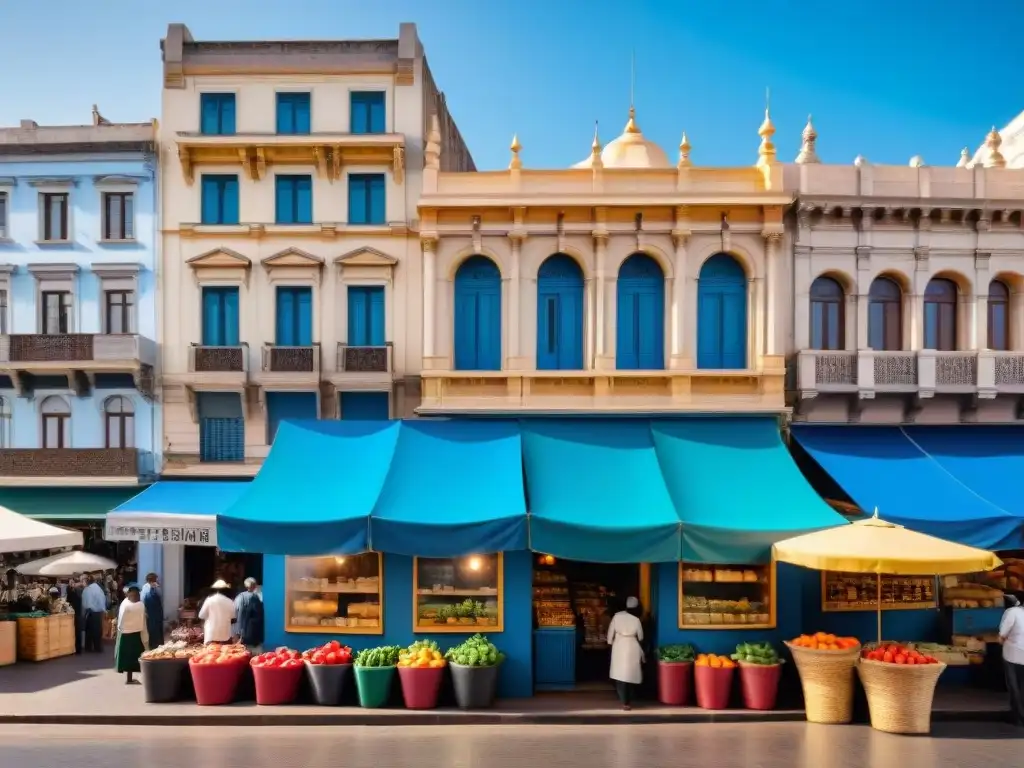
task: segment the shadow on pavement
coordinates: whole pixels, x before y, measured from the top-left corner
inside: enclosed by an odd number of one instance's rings
[[[86,653],[37,662],[19,662],[10,666],[0,668],[0,694],[38,693],[69,684],[113,668],[113,643],[107,643],[101,653]]]

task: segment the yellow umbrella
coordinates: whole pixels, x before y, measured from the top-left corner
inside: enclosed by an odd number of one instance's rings
[[[969,573],[992,570],[1002,563],[992,552],[946,541],[879,519],[877,507],[871,518],[803,535],[778,542],[772,548],[776,560],[818,570],[843,572],[900,575],[944,575]],[[878,635],[881,642],[881,577],[877,580],[878,596]]]

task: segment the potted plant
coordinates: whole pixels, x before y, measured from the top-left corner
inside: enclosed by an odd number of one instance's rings
[[[413,643],[399,655],[397,667],[405,704],[408,709],[431,709],[436,707],[446,664],[437,642],[422,640]]]
[[[351,648],[333,640],[323,646],[305,651],[302,656],[310,682],[315,703],[324,706],[336,706],[340,704],[351,677],[353,658]]]
[[[660,647],[658,651],[658,695],[660,703],[675,706],[685,706],[689,704],[692,686],[692,670],[695,654],[691,644],[673,644]]]
[[[733,679],[737,664],[728,657],[714,654],[699,654],[696,660],[694,668],[697,705],[702,709],[721,710],[728,708],[730,699]]]
[[[775,707],[781,674],[781,666],[782,662],[773,646],[767,642],[741,643],[736,646],[736,652],[731,658],[739,663],[741,685],[745,707],[754,710],[770,710]]]
[[[484,635],[476,634],[461,644],[448,650],[445,657],[450,666],[457,706],[462,709],[473,709],[490,707],[495,701],[497,689],[498,667],[505,658]]]
[[[398,646],[381,646],[359,651],[354,659],[354,669],[360,705],[365,708],[379,708],[385,706],[389,698],[395,670],[402,648]]]

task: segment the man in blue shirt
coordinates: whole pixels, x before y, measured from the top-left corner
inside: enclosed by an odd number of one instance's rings
[[[163,644],[164,610],[162,599],[162,593],[157,574],[152,572],[146,575],[146,582],[141,591],[141,597],[145,610],[149,644],[149,648],[155,648]]]
[[[86,580],[87,585],[82,593],[82,606],[85,638],[84,649],[98,653],[102,652],[103,619],[106,614],[107,598],[101,587],[94,577],[87,575]]]
[[[263,603],[257,593],[258,584],[254,578],[248,577],[243,582],[245,590],[237,595],[235,599],[235,634],[239,642],[247,646],[253,654],[261,653],[264,640],[264,610]]]

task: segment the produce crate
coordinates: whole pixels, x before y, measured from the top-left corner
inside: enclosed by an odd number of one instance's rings
[[[17,625],[16,621],[0,621],[0,666],[7,666],[15,663],[17,659]]]
[[[60,657],[75,654],[75,617],[71,614],[58,614],[49,617],[50,625],[49,634],[50,658]]]
[[[35,618],[17,618],[17,660],[32,661],[42,661],[50,658],[50,616]]]

